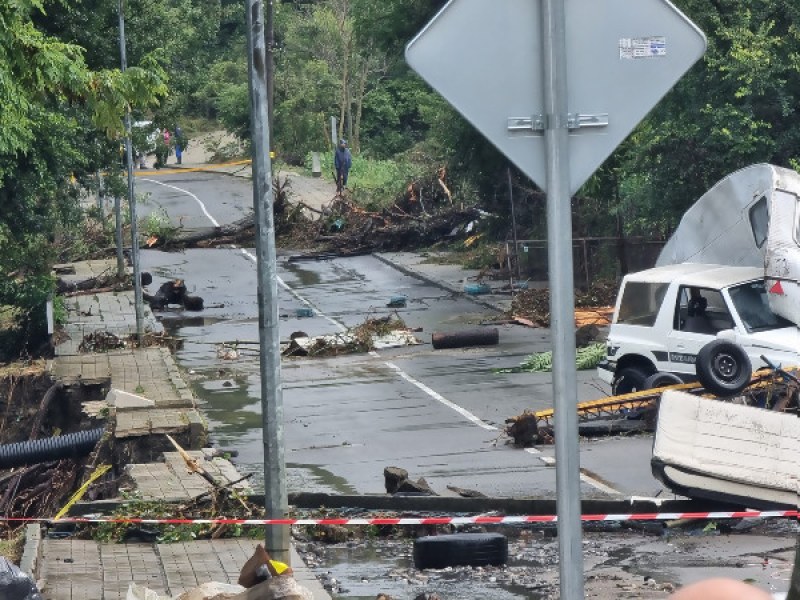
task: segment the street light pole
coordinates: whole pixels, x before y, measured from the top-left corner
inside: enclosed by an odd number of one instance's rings
[[[281,380],[279,318],[273,197],[269,137],[267,73],[264,31],[264,17],[262,0],[247,0],[248,61],[250,96],[253,184],[256,235],[257,275],[259,320],[261,400],[263,429],[265,507],[268,519],[283,519],[288,511],[283,438],[283,410]],[[285,525],[267,526],[265,535],[266,549],[276,560],[289,564],[289,527]]]
[[[143,300],[141,283],[138,236],[137,209],[134,191],[134,178],[131,133],[131,120],[130,107],[128,106],[125,113],[125,143],[127,170],[128,196],[131,224],[131,237],[134,291],[134,301],[136,321],[136,335],[139,342],[143,340]],[[127,68],[126,46],[124,22],[124,0],[118,0],[120,51],[121,71],[125,72]]]

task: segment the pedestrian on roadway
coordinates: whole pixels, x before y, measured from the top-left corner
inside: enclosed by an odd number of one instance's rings
[[[341,194],[347,185],[349,171],[352,165],[352,159],[350,151],[347,147],[347,141],[344,139],[340,139],[339,144],[334,155],[334,165],[336,172],[337,194]]]
[[[176,125],[174,131],[174,140],[176,160],[177,164],[182,164],[182,153],[185,148],[185,142],[183,132],[180,126]]]

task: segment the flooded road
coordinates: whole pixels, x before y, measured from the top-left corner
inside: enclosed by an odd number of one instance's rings
[[[516,327],[501,327],[501,344],[488,348],[433,351],[428,342],[433,331],[451,331],[478,326],[497,315],[489,309],[403,274],[370,256],[317,262],[293,263],[280,259],[280,337],[286,341],[295,330],[315,335],[335,333],[362,323],[366,319],[395,313],[385,307],[392,295],[407,295],[409,308],[396,310],[409,327],[423,329],[417,334],[424,344],[366,354],[317,359],[303,358],[285,359],[282,366],[286,452],[290,491],[323,491],[357,493],[384,493],[383,468],[400,465],[416,477],[423,477],[440,493],[447,493],[447,486],[463,487],[501,496],[551,495],[555,488],[554,471],[535,456],[506,445],[500,435],[505,419],[526,410],[550,407],[549,374],[496,374],[493,369],[515,366],[530,352],[548,348],[548,339],[539,331]],[[185,342],[176,359],[188,373],[211,427],[213,440],[219,447],[237,451],[240,469],[261,475],[262,456],[255,265],[248,249],[214,249],[170,253],[143,251],[143,268],[155,274],[154,289],[165,279],[184,278],[191,293],[204,297],[207,308],[201,313],[163,312],[163,323]],[[588,398],[598,395],[589,373],[582,391]],[[298,318],[297,308],[312,307],[314,317]]]
[[[421,345],[331,358],[289,358],[282,361],[285,453],[288,491],[358,494],[385,493],[383,471],[388,465],[406,468],[412,478],[424,477],[437,494],[452,495],[449,485],[503,497],[555,497],[554,450],[550,447],[523,450],[510,447],[500,433],[507,418],[523,412],[553,407],[550,373],[498,373],[494,370],[516,366],[529,354],[550,349],[549,331],[501,325],[499,346],[433,351],[430,334],[479,327],[498,314],[466,298],[409,276],[370,256],[293,263],[287,254],[278,255],[280,334],[282,341],[298,330],[313,336],[341,332],[372,318],[397,313],[410,328],[420,328]],[[208,421],[213,445],[239,454],[234,460],[241,473],[254,473],[256,488],[263,486],[263,455],[258,346],[258,322],[254,249],[234,247],[169,253],[143,250],[141,267],[155,275],[150,292],[167,279],[184,278],[190,293],[204,297],[206,309],[198,313],[169,310],[160,314],[166,328],[185,342],[175,358],[186,373]],[[717,574],[749,579],[766,590],[785,590],[797,523],[764,524],[758,534],[721,535],[714,523],[650,536],[634,532],[588,533],[584,540],[588,592],[595,597],[666,598],[670,589],[663,582],[687,583]],[[551,533],[530,531],[514,539],[507,569],[462,569],[421,573],[411,568],[411,540],[364,540],[329,546],[309,544],[304,554],[318,574],[340,582],[333,594],[338,600],[374,598],[378,590],[407,599],[422,591],[437,592],[444,598],[533,599],[549,597],[558,588],[557,541]],[[581,441],[582,497],[672,496],[650,475],[651,435]],[[151,210],[162,207],[199,227],[208,226],[209,215],[220,224],[240,219],[249,201],[239,180],[205,177],[199,183],[187,178],[173,187],[190,191],[196,198],[162,185],[142,184],[152,194]],[[579,400],[598,398],[607,393],[592,371],[578,373]],[[385,306],[394,295],[407,296],[407,308],[392,310]],[[312,317],[300,317],[298,309],[311,309]]]

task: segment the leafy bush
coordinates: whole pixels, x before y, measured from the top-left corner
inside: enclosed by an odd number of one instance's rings
[[[353,156],[353,161],[348,180],[348,188],[352,194],[354,199],[369,209],[378,210],[392,204],[398,194],[402,193],[410,180],[414,178],[415,168],[408,163],[391,160],[373,160],[359,156]],[[332,181],[336,178],[333,164],[333,153],[327,152],[320,155],[322,177]],[[312,158],[309,152],[305,162],[307,173],[311,173]]]

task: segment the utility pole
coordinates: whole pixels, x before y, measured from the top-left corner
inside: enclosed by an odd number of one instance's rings
[[[274,0],[265,0],[266,4],[266,50],[268,113],[269,147],[271,151],[274,147],[274,137],[273,133],[274,121],[274,73],[275,69],[274,52],[275,43],[274,26]]]
[[[136,335],[139,342],[143,340],[143,300],[141,283],[136,202],[134,191],[134,178],[131,133],[131,120],[130,107],[127,105],[125,116],[125,143],[127,170],[128,196],[130,211],[132,256],[134,287],[134,301],[136,321]],[[124,0],[118,0],[120,49],[121,71],[125,72],[127,68],[126,47],[124,23]]]
[[[263,429],[265,507],[268,519],[284,519],[288,511],[283,436],[283,412],[281,379],[279,318],[273,197],[269,137],[266,58],[264,32],[264,18],[262,0],[247,0],[246,6],[252,147],[253,188],[256,233],[257,275],[259,314],[260,369],[261,400]],[[266,528],[265,537],[266,549],[275,559],[289,564],[289,525],[273,525]]]

